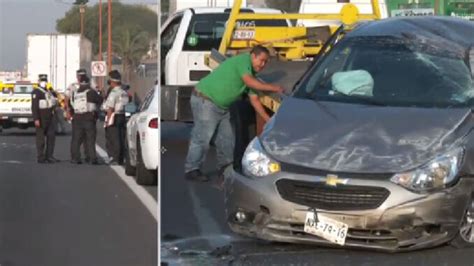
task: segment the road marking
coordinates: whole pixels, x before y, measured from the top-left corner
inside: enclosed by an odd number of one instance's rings
[[[21,164],[24,162],[13,160],[6,160],[4,161],[0,161],[0,163],[13,164]]]
[[[141,186],[137,184],[134,178],[126,175],[123,167],[119,165],[109,166],[135,194],[155,219],[158,222],[158,214],[157,201]],[[108,158],[107,154],[100,146],[96,145],[97,152],[100,156],[104,158]]]

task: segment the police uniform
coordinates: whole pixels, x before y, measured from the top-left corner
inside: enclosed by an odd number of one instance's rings
[[[84,69],[80,69],[76,71],[77,81],[69,85],[65,91],[65,96],[67,100],[68,106],[67,111],[72,118],[74,115],[74,103],[72,97],[74,94],[80,87],[79,81],[83,76],[87,76],[87,71]],[[84,135],[78,140],[83,149],[84,156],[86,162],[90,162],[92,160],[88,157],[90,153],[84,139]],[[71,139],[70,150],[71,154],[71,158],[75,158],[73,147],[73,140],[76,140],[74,128],[75,122],[73,118],[71,122],[72,126],[71,135],[72,135]]]
[[[112,122],[106,120],[106,147],[108,154],[112,159],[112,163],[115,162],[119,164],[123,164],[125,153],[126,124],[125,113],[124,109],[129,100],[127,92],[123,90],[122,86],[118,85],[110,89],[106,99],[102,107],[104,111],[111,109],[113,110],[113,115]],[[110,80],[117,82],[120,82],[120,74],[116,71],[109,72]]]
[[[46,85],[42,86],[40,86],[32,91],[32,111],[34,120],[39,122],[39,126],[36,127],[36,136],[37,158],[39,163],[52,163],[58,161],[53,157],[55,142],[55,136],[56,124],[55,109],[57,105],[57,96],[55,92],[47,89]],[[43,74],[39,76],[40,85],[43,82],[47,82],[47,75]]]
[[[89,78],[86,76],[82,76],[79,88],[71,94],[71,103],[73,103],[73,132],[74,132],[71,143],[71,147],[72,163],[81,163],[80,152],[80,146],[83,141],[88,153],[87,156],[92,164],[97,164],[97,156],[95,151],[96,133],[96,112],[102,101],[102,97],[93,89],[89,86]]]

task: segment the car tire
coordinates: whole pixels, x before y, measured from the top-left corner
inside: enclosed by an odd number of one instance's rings
[[[156,183],[157,179],[157,171],[150,170],[146,169],[144,164],[143,162],[141,149],[140,142],[141,141],[137,140],[137,145],[136,166],[136,174],[135,172],[136,180],[137,184],[142,185],[153,185]]]
[[[126,175],[130,176],[134,176],[136,173],[136,168],[130,164],[130,157],[128,149],[127,150],[125,157],[125,171]]]
[[[460,224],[459,230],[455,238],[450,242],[451,246],[457,248],[461,248],[474,247],[474,234],[473,230],[474,218],[474,193],[470,200],[471,201],[462,219],[461,226]]]

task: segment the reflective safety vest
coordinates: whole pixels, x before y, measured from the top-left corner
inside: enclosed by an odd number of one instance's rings
[[[49,109],[55,107],[57,104],[57,100],[51,92],[40,87],[37,88],[45,95],[45,99],[40,99],[39,102],[39,109]]]
[[[72,98],[77,91],[80,87],[81,86],[77,83],[72,83],[67,89],[65,95],[70,98],[71,98],[70,105],[71,103],[71,107],[74,107],[74,99],[72,99]]]
[[[89,112],[94,112],[96,109],[96,104],[87,101],[87,94],[90,90],[88,89],[82,92],[78,92],[76,91],[73,95],[73,103],[74,113],[77,114],[83,114]]]
[[[114,113],[119,114],[124,114],[125,112],[125,107],[128,103],[129,99],[127,92],[120,88],[121,89],[113,89],[109,94],[107,98],[104,102],[101,108],[105,111],[109,108],[114,108]]]

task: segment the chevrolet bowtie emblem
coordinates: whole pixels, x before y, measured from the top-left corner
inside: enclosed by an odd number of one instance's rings
[[[339,179],[337,175],[329,174],[328,174],[325,179],[325,184],[329,186],[337,186],[339,184],[346,184],[348,180],[346,179]]]

